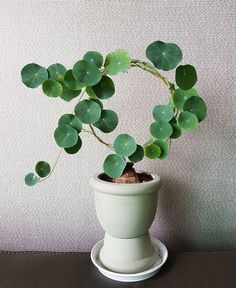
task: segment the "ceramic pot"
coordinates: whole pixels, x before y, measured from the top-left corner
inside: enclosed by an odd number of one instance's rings
[[[153,222],[156,212],[158,196],[158,188],[160,184],[160,177],[156,175],[152,174],[153,180],[141,183],[127,184],[113,183],[101,180],[97,174],[90,179],[90,185],[94,188],[95,196],[95,204],[98,220],[105,231],[104,244],[100,251],[100,260],[105,267],[115,272],[124,273],[136,273],[141,272],[151,267],[156,259],[157,254],[152,246],[148,230]]]

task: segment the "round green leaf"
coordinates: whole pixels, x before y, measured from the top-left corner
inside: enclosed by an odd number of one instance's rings
[[[146,52],[146,57],[153,63],[156,68],[166,71],[174,69],[182,59],[182,53],[180,49],[176,44],[172,43],[166,43],[159,41],[155,41],[147,47]]]
[[[33,186],[37,183],[39,179],[37,175],[33,173],[30,173],[26,175],[25,178],[25,184],[29,186]]]
[[[54,80],[47,80],[43,83],[42,88],[42,89],[44,93],[45,94],[50,97],[56,97],[61,96],[63,92],[63,88],[61,84],[58,82]]]
[[[153,137],[159,139],[165,139],[169,137],[172,134],[173,130],[171,125],[167,122],[156,121],[150,125],[150,132]]]
[[[169,152],[169,146],[167,142],[163,140],[156,140],[152,143],[160,147],[161,151],[161,153],[159,157],[159,159],[163,160],[164,159],[168,156]]]
[[[78,139],[78,134],[76,130],[69,125],[63,125],[58,127],[57,127],[54,133],[54,137],[56,142],[59,147],[66,148],[72,147],[77,143]]]
[[[161,149],[158,145],[152,144],[145,146],[144,149],[145,156],[150,159],[156,159],[160,157],[161,153]]]
[[[196,89],[192,88],[188,90],[183,90],[179,88],[175,90],[173,97],[173,102],[176,108],[180,110],[183,110],[183,106],[186,100],[193,96],[198,96],[198,93]]]
[[[183,111],[188,111],[196,115],[198,119],[199,123],[200,122],[205,119],[205,118],[207,114],[207,108],[206,104],[203,99],[197,96],[194,96],[190,98],[184,103]]]
[[[21,71],[22,82],[28,87],[31,88],[35,88],[44,83],[48,78],[48,72],[46,68],[42,67],[37,64],[33,63],[25,65]]]
[[[78,135],[78,140],[76,144],[74,146],[67,148],[63,149],[69,154],[73,154],[77,153],[80,149],[82,145],[82,141],[80,137]]]
[[[109,133],[113,131],[114,131],[118,124],[118,117],[116,113],[114,111],[110,110],[102,110],[101,115],[101,116],[98,122],[94,123],[93,125],[99,129],[103,132],[105,133]]]
[[[64,82],[67,87],[72,90],[80,90],[86,86],[84,83],[82,83],[76,79],[75,78],[72,73],[72,70],[68,70],[65,75],[64,78]]]
[[[179,125],[175,123],[173,125],[172,123],[173,132],[170,136],[170,138],[171,138],[175,139],[181,136],[182,132],[182,131]]]
[[[88,124],[93,124],[97,122],[100,118],[101,114],[101,108],[97,102],[90,100],[83,100],[78,103],[75,108],[75,114],[83,123]]]
[[[107,76],[102,76],[102,78],[100,82],[92,87],[91,88],[96,96],[100,99],[107,99],[111,97],[115,92],[115,87],[113,82],[112,79]]]
[[[180,116],[179,114],[178,123],[179,125],[183,130],[190,131],[196,128],[198,124],[198,120],[197,116],[190,112],[186,111],[182,112],[181,112]]]
[[[99,104],[100,108],[103,109],[103,103],[98,99],[89,99],[92,101],[97,102],[95,103]]]
[[[73,68],[72,72],[74,77],[78,80],[86,85],[91,86],[95,85],[101,80],[102,76],[102,74],[98,67],[94,64],[85,60],[79,60],[73,67]]]
[[[80,132],[82,128],[82,123],[75,115],[71,114],[65,114],[61,116],[58,122],[58,126],[66,125],[70,125],[73,128],[77,130],[77,132]]]
[[[119,73],[127,71],[131,66],[131,60],[130,56],[126,50],[122,49],[119,49],[115,51],[108,54],[106,57],[104,66],[108,74],[113,75],[119,74]]]
[[[39,176],[43,178],[44,177],[48,176],[50,173],[51,169],[49,163],[48,163],[44,161],[41,161],[37,163],[35,169],[36,172]]]
[[[132,137],[127,134],[119,134],[121,135],[117,136],[114,142],[114,146],[115,152],[119,155],[124,157],[132,155],[135,151],[137,147],[136,143],[133,137]]]
[[[96,65],[99,69],[102,66],[103,62],[103,57],[99,52],[95,51],[89,51],[84,55],[83,60],[85,60]]]
[[[64,100],[65,101],[69,102],[76,97],[81,93],[81,90],[73,90],[69,88],[65,85],[62,85],[63,89],[63,91],[61,95],[60,94],[60,98]]]
[[[191,65],[187,64],[189,65],[181,65],[177,67],[175,76],[177,85],[182,89],[184,90],[188,90],[190,89],[196,84],[197,80],[197,74],[195,68]]]
[[[141,145],[137,145],[137,147],[134,153],[128,157],[131,162],[134,163],[140,162],[143,159],[144,155],[144,150],[142,146]]]
[[[157,105],[153,110],[153,116],[156,121],[162,121],[167,122],[171,120],[173,118],[174,114],[173,108],[170,107],[172,106],[166,105]]]
[[[106,175],[107,175],[112,178],[116,178],[121,176],[126,166],[126,163],[124,159],[118,155],[116,154],[111,154],[107,156],[103,164],[103,169]]]
[[[57,64],[53,64],[48,67],[49,77],[49,79],[57,81],[62,82],[64,78],[65,73],[66,75],[67,70],[62,64],[56,63]]]

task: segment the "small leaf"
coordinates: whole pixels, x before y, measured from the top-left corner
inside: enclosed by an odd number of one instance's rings
[[[64,78],[64,82],[67,87],[72,90],[80,90],[86,86],[84,83],[82,83],[76,79],[75,78],[72,73],[72,70],[68,70],[65,75]]]
[[[75,115],[71,114],[65,114],[61,116],[58,122],[58,126],[67,125],[68,125],[77,130],[77,132],[80,132],[82,128],[82,123]]]
[[[134,153],[128,157],[131,162],[134,163],[140,162],[143,159],[144,155],[144,150],[142,146],[141,145],[137,145],[137,147]]]
[[[194,96],[190,98],[184,103],[183,111],[188,111],[196,115],[198,119],[199,123],[200,122],[205,119],[205,118],[207,114],[207,108],[206,104],[203,99],[197,96]]]
[[[73,70],[72,71],[73,75],[75,78],[76,79],[87,86],[91,86],[95,85],[100,81],[102,77],[102,73],[101,72],[96,65],[92,63],[85,60],[80,60],[73,66]]]
[[[67,148],[63,149],[69,154],[74,154],[78,152],[82,146],[82,141],[80,137],[78,135],[78,140],[76,144],[74,146]]]
[[[145,156],[150,159],[155,159],[159,158],[161,154],[161,150],[159,146],[154,144],[151,144],[146,146],[145,145],[144,150]]]
[[[176,108],[180,110],[183,110],[183,106],[186,100],[193,96],[198,96],[198,93],[196,89],[192,88],[188,90],[183,90],[179,88],[175,90],[173,97],[173,102]]]
[[[159,159],[163,160],[164,159],[168,156],[169,152],[169,146],[167,142],[163,140],[156,140],[152,143],[160,147],[161,151],[161,153],[159,157]]]
[[[190,65],[181,65],[177,67],[175,76],[177,85],[182,89],[184,90],[188,90],[190,89],[196,84],[197,80],[197,75],[196,71],[194,67]]]
[[[70,126],[68,125],[64,125],[57,127],[54,133],[54,137],[56,142],[59,147],[66,148],[72,147],[77,144],[78,138],[78,134],[76,130]]]
[[[174,69],[179,63],[182,59],[182,53],[180,49],[176,44],[172,43],[166,43],[159,41],[155,41],[147,47],[146,52],[146,57],[153,63],[155,67],[164,71],[166,71]]]
[[[179,125],[183,130],[190,131],[196,128],[198,124],[198,120],[197,116],[187,111],[183,111],[185,112],[181,112],[180,116],[179,114],[178,123]]]
[[[156,121],[150,125],[150,132],[153,137],[159,139],[165,139],[169,137],[172,134],[173,130],[171,125],[167,122]]]
[[[93,124],[97,122],[100,118],[101,114],[101,108],[97,102],[90,100],[82,100],[84,101],[80,101],[75,107],[75,114],[83,123],[88,124]]]
[[[43,178],[44,177],[48,176],[50,173],[51,169],[49,163],[48,163],[44,161],[41,161],[37,163],[35,169],[36,172],[39,176]]]
[[[80,95],[81,91],[82,90],[73,90],[69,88],[65,85],[62,85],[63,89],[63,91],[61,95],[60,94],[60,98],[67,102],[69,102],[73,99]]]
[[[99,69],[102,66],[103,62],[103,57],[99,52],[95,51],[89,51],[84,55],[83,60],[85,60],[91,63],[96,65]]]
[[[26,175],[25,178],[25,184],[29,186],[33,186],[37,183],[39,179],[37,175],[33,173],[30,173]]]
[[[171,120],[173,118],[174,114],[173,108],[172,108],[168,105],[158,105],[154,107],[153,112],[153,116],[156,121],[162,121],[167,122]]]
[[[113,82],[112,79],[107,76],[102,76],[102,78],[99,83],[91,87],[91,88],[96,96],[100,99],[107,99],[111,97],[115,92],[115,87]]]
[[[111,154],[107,156],[103,164],[103,169],[106,175],[107,175],[112,178],[116,178],[121,176],[126,166],[126,163],[124,159],[118,155],[116,154]]]
[[[101,116],[98,122],[94,123],[93,125],[99,129],[103,132],[105,133],[109,133],[113,131],[114,131],[118,124],[118,117],[116,113],[114,111],[110,110],[102,110],[101,115]]]
[[[182,132],[182,131],[179,125],[174,123],[175,124],[171,124],[173,129],[173,133],[170,135],[170,139],[171,138],[175,139],[181,136]]]
[[[135,151],[137,147],[136,143],[133,137],[132,137],[127,134],[119,134],[121,135],[117,136],[114,142],[114,146],[115,152],[119,155],[124,157],[132,155]]]
[[[63,90],[62,85],[58,82],[54,80],[46,80],[43,84],[42,88],[44,93],[45,94],[50,97],[57,97],[62,95]]]
[[[48,67],[49,79],[61,82],[64,80],[64,75],[66,74],[67,70],[62,64],[56,63],[57,64],[53,64]]]
[[[104,66],[108,74],[113,75],[119,74],[119,73],[127,71],[131,66],[131,60],[130,56],[126,50],[122,49],[119,49],[115,51],[108,54],[106,57]]]
[[[40,65],[33,63],[25,65],[21,71],[22,82],[28,87],[31,88],[35,88],[44,83],[48,78],[48,72],[46,68],[40,66]]]

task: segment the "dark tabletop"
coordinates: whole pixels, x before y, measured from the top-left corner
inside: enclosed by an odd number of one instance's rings
[[[90,259],[89,253],[63,253],[41,252],[0,252],[0,288],[76,288],[83,288],[88,287],[95,288],[124,287],[144,287],[148,288],[155,287],[161,288],[165,287],[198,288],[219,288],[236,288],[236,251],[223,251],[221,252],[182,252],[170,253],[167,261],[158,274],[151,278],[142,282],[128,283],[117,282],[104,277],[93,265]]]

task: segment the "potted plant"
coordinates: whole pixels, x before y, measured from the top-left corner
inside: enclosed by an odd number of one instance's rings
[[[194,87],[197,81],[197,74],[195,68],[191,65],[178,65],[182,59],[182,52],[176,44],[155,41],[146,48],[146,56],[149,62],[134,59],[122,48],[108,54],[104,60],[102,55],[95,51],[89,51],[69,70],[62,65],[57,63],[46,68],[34,63],[26,65],[21,71],[22,81],[28,88],[35,88],[41,85],[44,93],[49,97],[59,97],[66,102],[75,99],[76,105],[73,113],[64,114],[60,118],[54,133],[55,142],[67,153],[72,154],[76,153],[82,148],[82,141],[81,132],[90,133],[111,152],[103,162],[103,173],[98,174],[91,178],[90,183],[95,192],[95,203],[98,219],[106,232],[104,240],[99,246],[98,257],[105,269],[118,273],[129,274],[141,273],[148,270],[152,266],[159,256],[155,247],[155,239],[151,239],[148,230],[153,221],[157,206],[157,192],[160,182],[159,176],[148,172],[135,171],[133,165],[145,158],[163,160],[169,155],[171,141],[181,136],[182,132],[194,130],[207,115],[207,106]],[[150,139],[144,144],[138,144],[134,138],[126,133],[118,135],[112,143],[108,143],[101,137],[100,133],[109,133],[115,130],[118,124],[118,117],[115,111],[106,109],[103,105],[106,100],[115,94],[115,86],[111,76],[127,71],[133,67],[137,67],[151,74],[164,84],[168,92],[168,102],[163,105],[158,104],[152,109],[153,121],[150,125]],[[35,172],[26,175],[25,180],[26,185],[32,186],[48,178],[53,170],[46,161],[41,161],[36,164]],[[175,84],[160,73],[160,70],[167,71],[175,69]]]

